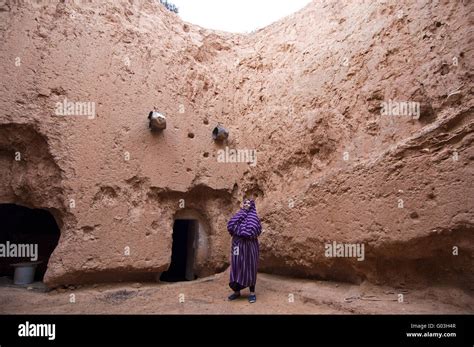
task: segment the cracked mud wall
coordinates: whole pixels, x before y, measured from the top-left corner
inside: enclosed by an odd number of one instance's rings
[[[229,239],[225,225],[244,193],[255,194],[265,231],[261,238],[261,267],[263,271],[356,282],[366,279],[376,282],[444,282],[463,286],[473,282],[473,269],[472,106],[472,43],[468,34],[471,5],[460,2],[313,2],[302,10],[253,34],[243,35],[214,32],[184,22],[155,2],[119,2],[103,3],[56,3],[35,7],[13,3],[0,13],[2,88],[1,92],[2,202],[21,201],[31,207],[54,209],[61,225],[61,240],[50,260],[45,280],[49,285],[153,277],[167,268],[170,262],[172,223],[183,198],[186,210],[201,216],[207,227],[207,254],[197,264],[201,276],[223,270],[228,264]],[[331,241],[366,244],[366,261],[324,258],[324,244]],[[422,111],[419,119],[385,117],[380,114],[380,103],[389,99],[420,101]],[[225,148],[257,149],[257,165],[217,163],[217,150]],[[64,100],[95,102],[95,116],[55,116],[55,104]],[[154,107],[167,116],[167,130],[158,134],[150,133],[145,117]],[[230,128],[230,142],[218,146],[209,135],[218,121]],[[23,162],[14,163],[12,156],[18,147],[25,154]],[[452,246],[459,246],[460,256],[452,257]],[[405,208],[398,208],[399,199],[403,200]]]

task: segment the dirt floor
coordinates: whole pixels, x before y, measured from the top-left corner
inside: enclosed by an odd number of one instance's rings
[[[13,314],[80,314],[84,313],[99,314],[270,314],[397,314],[410,313],[421,314],[430,313],[435,314],[474,313],[474,298],[472,294],[459,289],[442,287],[434,287],[427,289],[392,288],[364,283],[360,285],[283,277],[259,273],[257,287],[257,302],[253,304],[248,303],[247,298],[248,291],[243,291],[244,296],[233,302],[228,302],[226,298],[230,293],[227,283],[228,271],[213,276],[189,282],[169,283],[134,283],[98,284],[56,289],[49,292],[41,282],[23,287],[15,286],[4,277],[0,283],[0,313]],[[403,302],[399,302],[399,294],[403,294]]]

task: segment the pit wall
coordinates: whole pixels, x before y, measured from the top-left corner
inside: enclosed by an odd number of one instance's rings
[[[465,286],[472,282],[472,184],[472,71],[472,51],[467,31],[472,4],[391,2],[340,3],[314,1],[301,11],[250,35],[235,35],[207,30],[181,21],[157,2],[120,2],[85,4],[51,2],[41,7],[15,2],[0,13],[2,91],[0,95],[1,169],[1,202],[20,203],[29,207],[50,209],[61,228],[61,239],[49,262],[45,282],[49,285],[154,278],[170,265],[173,218],[182,208],[201,215],[206,233],[206,256],[199,257],[198,268],[202,276],[226,269],[230,239],[225,226],[244,194],[254,195],[265,230],[261,238],[261,271],[354,282],[368,280],[381,283],[444,283]],[[380,104],[388,100],[409,100],[422,103],[420,119],[381,117]],[[349,258],[328,259],[323,253],[326,242],[364,243],[367,252],[364,262]],[[218,151],[227,148],[257,150],[257,165],[217,162]],[[60,114],[58,106],[67,102],[94,103],[92,114]],[[167,116],[167,130],[152,134],[146,118],[153,108]],[[219,121],[231,131],[227,143],[214,143],[210,132]],[[24,158],[20,163],[12,159],[18,147]],[[459,247],[459,256],[452,256],[453,246]]]

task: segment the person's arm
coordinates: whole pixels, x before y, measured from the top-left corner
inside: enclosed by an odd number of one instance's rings
[[[242,209],[230,219],[227,225],[227,229],[231,236],[235,236],[234,235],[239,228],[240,224],[242,223],[245,218],[246,212],[246,211]]]
[[[256,238],[260,235],[261,231],[261,227],[260,222],[258,218],[252,214],[248,214],[245,219],[239,226],[235,232],[235,235],[245,238]]]

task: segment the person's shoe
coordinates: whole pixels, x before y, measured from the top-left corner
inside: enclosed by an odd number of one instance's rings
[[[236,292],[232,293],[229,297],[228,295],[228,300],[231,301],[232,301],[240,297],[241,296],[240,293],[237,293]]]
[[[248,299],[249,303],[255,303],[256,301],[256,296],[254,293],[253,295],[249,295]]]

